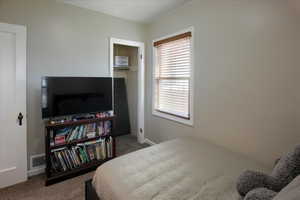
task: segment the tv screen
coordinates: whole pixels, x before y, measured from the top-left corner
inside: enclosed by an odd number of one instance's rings
[[[62,116],[81,114],[101,112],[108,111],[112,110],[112,78],[106,77],[96,78],[98,77],[42,77],[42,118],[50,118]]]

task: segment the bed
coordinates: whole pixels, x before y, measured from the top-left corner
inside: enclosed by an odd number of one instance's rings
[[[244,169],[254,169],[266,172],[269,170],[264,167],[247,158],[219,147],[197,139],[188,137],[186,138],[176,139],[152,146],[132,153],[119,157],[104,164],[97,169],[92,182],[94,188],[98,196],[102,200],[180,200],[184,199],[195,200],[236,200],[240,199],[235,189],[235,182],[237,177]]]

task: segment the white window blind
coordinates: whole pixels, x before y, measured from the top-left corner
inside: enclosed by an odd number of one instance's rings
[[[156,60],[154,80],[155,82],[154,101],[155,110],[165,113],[169,114],[174,115],[181,118],[190,119],[190,100],[191,58],[191,32],[186,33],[162,40],[154,43],[156,50]]]

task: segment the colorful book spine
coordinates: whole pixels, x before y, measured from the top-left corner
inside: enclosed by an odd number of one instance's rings
[[[76,146],[59,148],[51,150],[50,160],[51,166],[51,171],[55,173],[56,172],[71,170],[82,166],[90,162],[98,160],[98,161],[107,159],[113,157],[113,139],[110,135],[110,137],[102,138],[95,140],[76,144]],[[78,139],[82,137],[86,134],[87,135],[92,132],[96,132],[100,134],[99,129],[100,122],[99,124],[92,124],[88,126],[80,126],[69,129],[69,135],[61,134],[53,138],[57,139],[53,142],[58,143],[62,143],[63,139],[59,139],[64,137],[64,139],[70,141]],[[111,125],[110,124],[102,123],[106,130],[109,130]],[[108,131],[104,131],[105,133],[110,132]]]
[[[109,135],[111,131],[111,121],[105,121],[104,124],[104,135]]]

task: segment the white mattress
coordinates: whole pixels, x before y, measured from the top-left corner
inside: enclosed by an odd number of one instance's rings
[[[185,199],[194,200],[237,200],[239,197],[235,189],[235,182],[238,175],[245,169],[253,169],[265,171],[267,170],[254,162],[237,154],[233,153],[215,145],[209,144],[194,138],[185,138],[183,139],[178,139],[166,142],[156,145],[119,157],[104,164],[98,168],[93,179],[93,185],[97,193],[101,200],[181,200]]]

